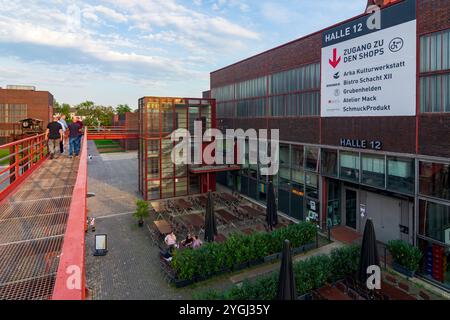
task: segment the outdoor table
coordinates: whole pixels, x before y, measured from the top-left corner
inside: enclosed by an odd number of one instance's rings
[[[416,300],[415,298],[410,295],[391,285],[383,281],[382,281],[380,293],[386,296],[391,300]]]
[[[216,211],[217,215],[221,218],[227,223],[233,222],[238,220],[239,219],[228,211],[223,209],[221,209]]]
[[[266,227],[264,225],[260,224],[257,224],[259,225],[255,225],[257,226],[255,227],[257,231],[261,231],[263,232],[267,231]]]
[[[226,241],[227,240],[226,236],[225,236],[222,234],[218,234],[215,238],[215,242],[222,243]]]
[[[253,207],[246,205],[244,206],[240,206],[239,208],[243,209],[248,216],[254,218],[258,217],[264,214],[262,212],[258,210],[253,208]]]
[[[248,235],[252,235],[250,234],[254,233],[254,230],[250,228],[246,228],[246,229],[241,230],[242,232]]]
[[[201,228],[203,227],[205,222],[203,217],[197,214],[190,214],[182,217],[183,220],[190,225],[196,228]]]
[[[320,295],[320,296],[327,300],[352,300],[350,297],[343,292],[338,289],[334,287],[329,286],[325,286],[315,291]]]
[[[234,202],[238,202],[239,200],[234,196],[228,193],[221,193],[220,195],[225,201]]]
[[[154,223],[157,229],[162,235],[169,234],[173,231],[172,227],[170,225],[167,221],[163,220],[157,220],[159,221],[154,221]]]
[[[206,207],[207,199],[207,197],[202,195],[203,196],[199,196],[198,199],[202,207]]]
[[[192,205],[190,203],[183,199],[177,199],[175,203],[178,208],[182,209],[187,210],[192,208]]]
[[[166,211],[166,209],[165,205],[161,202],[151,202],[151,205],[153,209],[154,209],[157,214],[162,213]]]

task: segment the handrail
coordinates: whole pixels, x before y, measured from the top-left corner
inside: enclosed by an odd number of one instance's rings
[[[73,191],[72,197],[64,240],[57,272],[55,285],[52,297],[52,300],[84,300],[86,296],[85,289],[85,233],[87,226],[87,144],[87,131],[85,128],[83,139],[79,165],[76,182]]]
[[[38,168],[47,157],[48,153],[47,143],[45,139],[45,134],[40,134],[5,144],[0,146],[0,150],[7,150],[7,155],[1,158],[0,159],[0,164],[8,160],[8,164],[4,165],[4,167],[0,169],[0,203],[9,195],[37,168]]]

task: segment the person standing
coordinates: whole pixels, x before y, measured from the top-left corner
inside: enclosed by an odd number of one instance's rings
[[[78,144],[79,142],[79,137],[81,134],[81,130],[79,125],[77,122],[77,117],[73,117],[72,121],[73,122],[68,125],[69,135],[69,158],[72,158],[73,156],[78,157],[80,148]]]
[[[78,149],[78,154],[81,146],[81,142],[83,137],[83,126],[84,126],[82,121],[81,121],[80,117],[76,117],[77,121],[78,126],[79,124],[80,130],[80,136],[79,134],[77,143]]]
[[[67,122],[65,121],[66,117],[63,113],[60,117],[58,122],[60,123],[63,129],[63,141],[60,142],[60,153],[63,154],[64,154],[64,147],[66,144],[67,137],[66,132],[68,128]]]
[[[58,121],[58,117],[54,115],[53,117],[53,121],[47,125],[45,138],[48,143],[48,146],[50,155],[50,159],[54,159],[56,153],[59,148],[61,140],[62,142],[63,140],[63,129],[61,125]]]

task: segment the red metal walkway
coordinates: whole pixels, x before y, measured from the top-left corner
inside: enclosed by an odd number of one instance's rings
[[[47,147],[42,135],[1,146],[0,150],[10,150],[10,163],[0,167],[0,300],[85,299],[84,260],[85,246],[84,239],[86,223],[87,157],[86,135],[83,142],[81,157],[77,159],[70,159],[63,157],[53,160],[47,160]]]

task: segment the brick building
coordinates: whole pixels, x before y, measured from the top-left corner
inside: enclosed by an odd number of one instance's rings
[[[211,73],[211,97],[217,100],[218,127],[223,130],[229,128],[280,129],[280,170],[275,177],[262,176],[257,165],[244,165],[239,174],[229,173],[218,175],[217,180],[258,201],[264,202],[267,181],[272,180],[277,187],[279,210],[296,219],[316,221],[322,229],[340,227],[362,233],[367,217],[374,221],[378,239],[385,243],[392,239],[403,239],[421,248],[424,254],[420,273],[427,279],[450,289],[450,274],[447,261],[450,257],[450,2],[445,0],[404,0],[400,1],[369,1],[368,5],[382,3],[381,18],[382,30],[371,30],[366,22],[371,15],[364,12],[359,16],[267,51]],[[378,60],[382,68],[398,68],[386,73],[388,77],[380,80],[374,69],[366,69]],[[363,107],[354,101],[366,101],[379,98],[380,105]],[[359,69],[348,69],[353,60],[366,59]],[[349,79],[357,72],[360,84],[355,86]],[[388,61],[371,55],[394,57],[399,61]],[[374,50],[374,44],[381,46],[379,51]],[[371,86],[362,85],[362,82],[371,82]]]
[[[18,122],[21,120],[28,118],[35,118],[43,121],[43,127],[45,128],[50,120],[53,110],[54,99],[52,94],[46,91],[36,91],[34,87],[14,86],[9,86],[5,89],[0,88],[0,143],[5,143],[9,137],[19,129]]]

